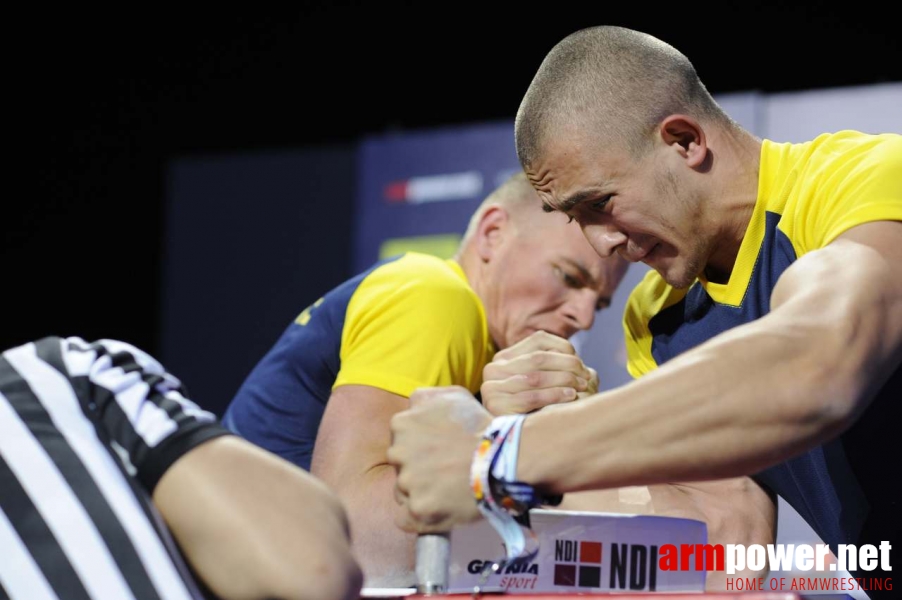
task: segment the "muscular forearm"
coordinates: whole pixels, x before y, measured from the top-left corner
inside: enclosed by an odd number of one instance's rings
[[[850,383],[848,365],[840,365],[839,341],[811,335],[785,322],[765,323],[766,318],[724,334],[625,387],[569,405],[551,407],[528,417],[524,426],[519,477],[557,492],[587,489],[723,478],[752,473],[832,436],[851,417],[848,410],[830,408],[852,406],[851,398],[862,391]],[[560,451],[551,453],[545,450],[553,445]]]
[[[805,255],[784,272],[771,297],[771,312],[766,316],[722,334],[676,358],[632,384],[573,404],[550,407],[526,418],[518,475],[524,480],[556,492],[732,477],[753,473],[830,439],[849,426],[902,360],[902,256],[900,223],[878,223],[859,227],[826,248]]]
[[[414,565],[415,561],[415,535],[403,531],[395,525],[396,512],[400,509],[394,498],[395,470],[389,465],[377,465],[359,477],[351,477],[341,483],[338,493],[347,510],[351,527],[352,545],[364,572],[366,587],[405,587],[415,585]]]
[[[322,479],[337,493],[348,513],[353,547],[364,571],[366,587],[403,587],[414,583],[413,573],[415,544],[413,535],[404,532],[395,525],[396,512],[401,509],[394,500],[395,471],[386,461],[386,454],[391,441],[389,424],[392,416],[409,405],[408,399],[371,386],[346,385],[337,388],[330,399],[319,430],[311,465],[311,472]]]
[[[177,461],[163,477],[154,492],[154,501],[195,570],[215,593],[221,598],[293,598],[315,600],[338,598],[357,598],[361,581],[360,572],[350,552],[345,515],[336,497],[323,484],[293,465],[234,437],[223,437],[204,444]]]

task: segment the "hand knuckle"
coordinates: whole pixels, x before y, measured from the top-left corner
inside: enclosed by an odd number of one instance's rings
[[[538,390],[540,391],[531,392],[527,399],[527,407],[530,409],[540,408],[547,404],[549,398],[547,390]]]
[[[499,379],[503,373],[502,368],[498,365],[494,363],[489,363],[483,370],[483,379],[488,380]]]

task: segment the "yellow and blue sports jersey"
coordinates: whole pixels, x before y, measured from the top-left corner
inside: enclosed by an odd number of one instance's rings
[[[417,387],[459,385],[477,393],[481,384],[483,367],[490,361],[494,353],[482,302],[470,286],[462,269],[455,261],[412,252],[382,261],[335,288],[302,312],[248,376],[225,413],[223,423],[241,436],[309,471],[318,428],[333,389],[342,385],[369,385],[407,398]]]
[[[858,132],[842,131],[799,144],[763,142],[757,202],[727,284],[717,284],[700,279],[687,289],[676,289],[666,284],[657,272],[650,271],[630,295],[624,317],[629,372],[636,378],[649,372],[668,360],[733,327],[758,319],[769,311],[771,293],[782,273],[800,256],[823,247],[854,226],[877,220],[902,220],[902,135],[866,135]],[[758,482],[784,497],[835,551],[837,544],[886,536],[886,523],[898,521],[897,493],[887,488],[896,477],[885,472],[881,458],[898,454],[888,446],[893,436],[887,428],[898,428],[898,422],[886,418],[901,398],[898,392],[902,377],[897,371],[859,422],[838,439],[756,475]]]

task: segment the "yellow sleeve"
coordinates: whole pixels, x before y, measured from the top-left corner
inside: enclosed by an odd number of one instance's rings
[[[652,345],[653,337],[649,328],[649,321],[664,308],[678,301],[685,293],[681,294],[674,298],[672,289],[655,271],[649,271],[631,293],[625,307],[623,324],[627,357],[627,369],[632,378],[638,378],[657,368],[657,364],[652,354]]]
[[[795,217],[795,227],[801,229],[801,235],[790,235],[791,239],[799,241],[796,250],[798,256],[825,246],[849,229],[864,223],[881,220],[902,220],[902,136],[888,134],[869,138],[856,146],[854,151],[838,153],[836,158],[825,160],[819,165],[815,174],[810,175],[809,183],[803,188]]]
[[[486,342],[488,338],[486,321],[480,300],[469,286],[439,259],[408,256],[376,269],[363,281],[350,300],[342,334],[341,367],[333,388],[349,384],[368,385],[407,397],[418,387],[460,385],[475,393],[481,385],[483,367],[490,358]]]

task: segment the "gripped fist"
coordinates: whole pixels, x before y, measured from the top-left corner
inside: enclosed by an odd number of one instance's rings
[[[584,364],[568,340],[540,330],[508,348],[497,353],[492,362],[484,367],[481,394],[483,405],[494,415],[529,413],[545,406],[567,402],[595,394],[598,389],[598,372]]]
[[[403,508],[396,524],[404,530],[421,533],[450,531],[454,525],[476,520],[480,516],[470,484],[470,469],[474,454],[483,434],[493,417],[464,387],[444,387],[421,388],[412,393],[410,408],[395,415],[391,420],[392,444],[388,452],[388,460],[397,470],[395,498]]]

